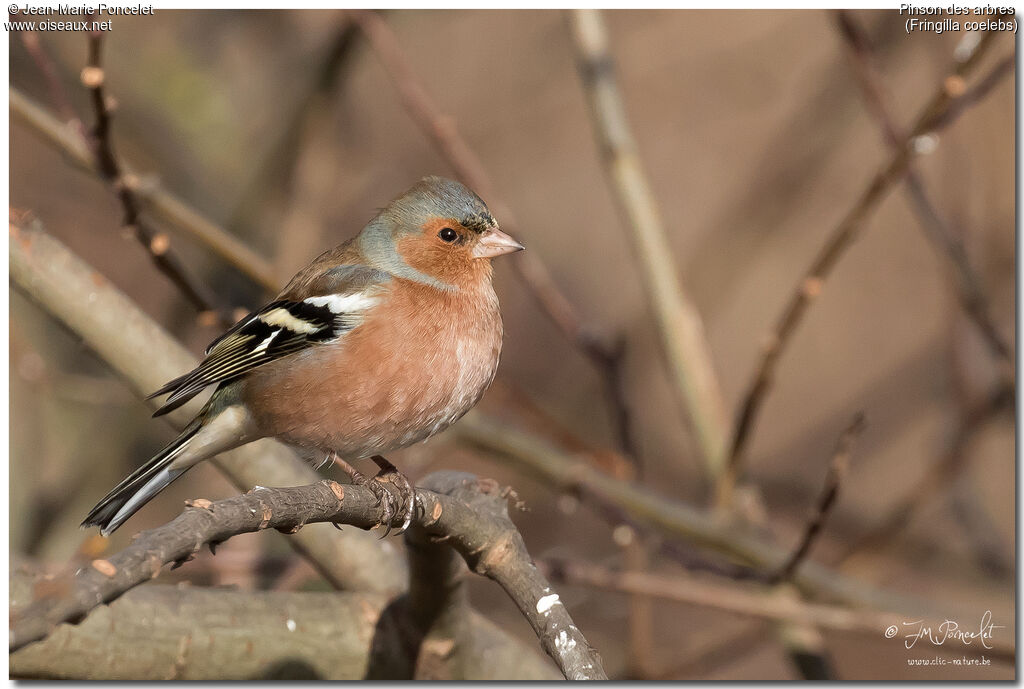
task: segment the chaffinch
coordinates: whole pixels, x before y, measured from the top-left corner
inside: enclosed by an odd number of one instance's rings
[[[385,505],[385,521],[390,521],[392,496],[379,482],[387,479],[407,492],[406,527],[414,509],[411,486],[381,454],[422,441],[452,425],[478,401],[495,376],[502,344],[502,323],[492,281],[491,258],[524,248],[501,230],[481,199],[460,183],[439,177],[426,177],[378,213],[355,238],[322,254],[294,277],[273,301],[238,322],[209,346],[199,367],[167,384],[150,397],[170,393],[154,417],[176,409],[209,386],[217,385],[209,401],[176,439],[119,484],[90,511],[82,526],[96,525],[107,536],[170,483],[203,459],[268,436],[335,460],[357,482],[370,486]],[[372,457],[382,471],[369,482],[346,461]]]

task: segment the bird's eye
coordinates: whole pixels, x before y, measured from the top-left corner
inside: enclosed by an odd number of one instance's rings
[[[438,235],[441,240],[448,243],[454,242],[457,239],[458,235],[454,229],[446,227],[441,230]]]

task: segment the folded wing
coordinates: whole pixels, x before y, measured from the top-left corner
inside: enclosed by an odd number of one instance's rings
[[[366,312],[379,300],[382,285],[387,279],[387,273],[363,266],[340,266],[312,277],[310,284],[313,294],[304,298],[278,299],[242,319],[207,348],[205,358],[196,369],[171,381],[152,394],[150,398],[170,393],[169,397],[153,416],[160,416],[180,407],[208,386],[230,381],[260,366],[308,347],[337,340],[347,332],[358,326]],[[296,293],[293,287],[288,294]]]

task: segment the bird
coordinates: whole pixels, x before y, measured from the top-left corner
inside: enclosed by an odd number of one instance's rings
[[[415,511],[415,493],[407,478],[382,455],[432,437],[455,422],[477,403],[496,375],[504,331],[493,283],[491,259],[525,248],[502,230],[482,199],[461,183],[434,175],[422,179],[383,208],[351,240],[325,252],[299,271],[272,301],[238,321],[209,345],[199,366],[155,391],[149,398],[168,395],[153,416],[165,415],[215,385],[209,400],[176,438],[112,489],[86,516],[81,527],[98,526],[102,535],[108,536],[145,504],[194,465],[217,454],[269,436],[340,466],[354,482],[373,489],[388,527],[399,506],[383,483],[394,485],[402,495],[406,529]],[[351,462],[370,457],[381,469],[368,480]]]

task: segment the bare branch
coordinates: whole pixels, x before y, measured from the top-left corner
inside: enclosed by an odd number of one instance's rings
[[[975,83],[954,100],[950,107],[937,114],[930,126],[933,130],[941,129],[949,125],[965,111],[981,102],[989,93],[1005,79],[1013,69],[1015,64],[1015,54],[1006,54],[985,74]],[[950,82],[947,87],[952,86],[958,82]]]
[[[68,594],[34,601],[14,619],[10,639],[11,651],[44,638],[63,622],[80,622],[91,609],[115,599],[126,591],[157,576],[165,564],[187,562],[202,546],[220,544],[235,535],[273,528],[291,534],[308,524],[320,522],[343,523],[369,530],[378,524],[382,510],[371,490],[362,486],[342,486],[330,480],[311,485],[281,489],[257,488],[247,494],[212,503],[207,500],[194,500],[182,515],[166,525],[141,533],[128,548],[106,559],[96,560],[75,574]],[[470,475],[454,472],[439,472],[429,482],[459,498],[419,489],[416,496],[423,509],[415,522],[426,534],[445,541],[460,554],[472,570],[497,582],[514,601],[534,629],[543,646],[567,679],[606,679],[597,653],[591,648],[546,580],[534,567],[518,532],[505,511],[504,496],[493,482],[479,481]],[[392,526],[399,526],[404,519],[396,514]]]
[[[224,230],[153,181],[140,179],[125,162],[121,162],[123,176],[139,182],[132,190],[140,205],[155,217],[185,232],[208,248],[217,256],[251,279],[265,290],[276,292],[283,283],[271,264],[241,241]],[[65,159],[78,168],[94,174],[100,174],[94,155],[80,134],[64,125],[17,89],[9,87],[9,106],[12,116],[35,132],[45,143],[64,155]]]
[[[716,477],[722,471],[724,446],[728,430],[723,401],[702,319],[692,300],[682,288],[664,224],[639,158],[613,71],[614,63],[604,22],[599,10],[571,10],[569,22],[583,87],[590,106],[590,113],[606,172],[617,202],[628,224],[651,310],[656,317],[661,343],[678,397],[695,431],[705,471],[710,478]]]
[[[123,225],[142,245],[158,269],[165,274],[193,306],[201,312],[214,312],[224,325],[230,326],[234,321],[230,313],[215,308],[215,299],[209,291],[190,275],[178,257],[171,249],[170,239],[167,235],[155,232],[142,219],[134,189],[138,184],[137,178],[124,174],[113,148],[110,131],[112,110],[111,102],[105,91],[104,85],[106,74],[102,66],[103,32],[97,30],[89,32],[89,60],[81,75],[82,84],[89,90],[96,120],[91,133],[91,144],[96,158],[98,170],[117,195],[121,203],[123,211]]]
[[[860,412],[840,436],[836,445],[822,491],[815,509],[806,525],[798,545],[790,557],[773,578],[774,584],[790,580],[809,552],[837,499],[842,482],[847,472],[851,452],[855,441],[863,431],[865,426],[864,415]]]
[[[195,367],[196,359],[109,282],[42,229],[40,222],[23,220],[9,224],[10,275],[13,284],[74,333],[142,397],[167,380]],[[339,532],[327,525],[315,525],[288,539],[288,543],[306,557],[328,581],[339,588],[391,592],[405,588],[405,563],[396,550],[388,547],[373,536],[357,530]],[[279,443],[265,439],[219,456],[214,463],[240,490],[247,490],[255,485],[304,485],[319,479],[314,470]],[[197,405],[188,405],[169,415],[169,421],[180,429],[198,409]]]
[[[907,168],[905,181],[907,194],[920,225],[934,245],[944,253],[955,274],[955,284],[962,307],[974,323],[994,356],[1007,361],[1010,356],[1010,347],[991,318],[989,301],[982,286],[982,281],[972,267],[962,240],[954,234],[949,222],[937,209],[927,193],[924,182],[913,164]],[[873,55],[869,41],[851,14],[845,10],[837,10],[835,14],[840,33],[846,43],[855,74],[869,111],[877,121],[887,144],[895,149],[899,148],[905,136],[894,117],[880,76],[873,64]],[[983,97],[1013,64],[1013,56],[1007,56],[972,89],[959,98],[957,108],[962,109]]]
[[[776,365],[813,301],[820,295],[825,281],[841,257],[859,235],[869,217],[891,190],[903,177],[916,155],[915,144],[921,136],[932,133],[953,122],[952,113],[961,114],[965,111],[957,106],[964,94],[955,84],[962,84],[995,38],[995,32],[984,32],[984,36],[976,44],[970,45],[962,56],[958,54],[949,76],[942,80],[903,141],[872,179],[853,205],[829,236],[824,245],[796,285],[788,302],[764,344],[759,361],[739,407],[728,455],[728,470],[724,473],[718,487],[718,504],[728,504],[734,484],[741,474],[745,450],[758,414],[773,380]]]

